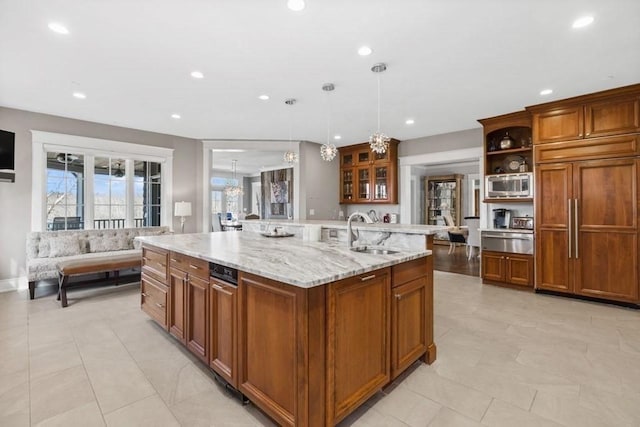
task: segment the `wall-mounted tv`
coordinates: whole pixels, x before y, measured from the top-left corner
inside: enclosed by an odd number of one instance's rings
[[[15,133],[7,131],[0,130],[0,170],[5,170],[14,171],[15,167]]]

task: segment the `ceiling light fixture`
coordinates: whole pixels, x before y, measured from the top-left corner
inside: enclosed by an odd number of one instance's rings
[[[540,90],[540,95],[545,96],[550,94],[554,92],[553,91],[552,89],[545,89],[541,91]]]
[[[371,69],[371,71],[377,74],[377,89],[378,93],[377,120],[377,131],[371,135],[369,139],[370,149],[374,152],[380,154],[385,153],[389,145],[390,138],[386,135],[380,131],[380,103],[381,105],[380,96],[380,73],[384,72],[387,68],[386,64],[382,63],[376,63]]]
[[[80,99],[86,99],[86,94],[85,94],[81,92],[74,92],[73,95],[75,98]]]
[[[366,46],[363,46],[358,49],[358,54],[362,56],[367,56],[371,54],[372,53],[372,49],[370,47]]]
[[[295,11],[301,11],[305,8],[305,4],[304,0],[288,0],[287,2],[287,6],[290,10]]]
[[[334,135],[334,140],[340,140],[342,138],[341,135]]]
[[[53,22],[52,22],[48,24],[48,28],[53,31],[57,33],[66,35],[70,33],[66,26],[63,25],[59,23]]]
[[[270,99],[270,97],[268,95],[264,94],[258,97],[259,99],[265,101]]]
[[[237,160],[232,160],[232,178],[227,181],[227,184],[224,189],[225,194],[229,197],[235,198],[243,194],[243,188],[240,184],[236,176],[236,170]]]
[[[329,96],[329,92],[333,91],[335,88],[334,84],[330,83],[327,83],[322,85],[322,90],[327,93],[327,134],[326,143],[320,147],[320,152],[322,160],[329,162],[335,158],[337,154],[337,149],[335,145],[330,142],[330,129],[331,109],[331,105]]]
[[[594,22],[594,17],[592,16],[584,16],[575,20],[572,25],[572,28],[576,29],[585,27],[589,25]]]
[[[118,178],[120,178],[124,177],[125,173],[126,172],[122,169],[122,165],[121,161],[117,161],[119,162],[116,162],[117,166],[114,171],[112,168],[112,175]]]
[[[193,71],[192,73],[191,71],[191,76],[196,79],[200,79],[204,78],[204,74],[202,72],[198,71]]]
[[[289,120],[289,150],[284,153],[284,161],[291,165],[298,162],[298,154],[292,150],[292,112],[290,109]],[[296,102],[296,99],[291,98],[285,100],[285,104],[286,104],[292,107]]]
[[[77,155],[64,153],[61,153],[57,154],[56,159],[59,163],[68,164],[72,163],[73,162],[79,158]]]
[[[175,113],[171,115],[171,118],[176,119],[180,119],[181,117],[181,115],[176,113]]]
[[[414,119],[407,119],[405,122],[405,124],[409,125],[413,125],[415,123]]]

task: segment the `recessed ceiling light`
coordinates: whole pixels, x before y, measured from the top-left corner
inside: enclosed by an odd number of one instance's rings
[[[372,53],[372,49],[370,47],[366,46],[363,46],[358,49],[358,54],[362,56],[367,56],[371,54]]]
[[[334,135],[334,140],[340,140],[342,138],[341,135]]]
[[[572,25],[572,28],[581,28],[589,25],[594,21],[594,17],[592,16],[584,16],[575,20]]]
[[[170,116],[174,119],[179,119],[182,117],[180,116],[182,115],[175,113]]]
[[[86,94],[85,94],[81,92],[74,92],[73,95],[75,98],[82,99],[86,99]]]
[[[53,22],[52,22],[48,24],[49,29],[57,33],[62,34],[69,34],[69,30],[63,25],[59,23]]]
[[[262,96],[261,94],[258,98],[261,100],[269,100],[270,97],[268,95],[264,94]]]
[[[305,4],[304,0],[288,0],[287,2],[287,6],[290,10],[295,11],[300,11],[304,9],[305,8]]]
[[[540,95],[544,96],[553,93],[553,90],[551,89],[545,89],[541,91],[540,90]]]
[[[205,76],[204,75],[202,72],[198,71],[194,71],[190,73],[193,78],[199,79],[201,79]]]
[[[405,122],[405,124],[409,125],[413,125],[415,123],[414,119],[407,119]]]

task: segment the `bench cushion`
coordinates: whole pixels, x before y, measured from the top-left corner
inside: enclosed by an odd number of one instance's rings
[[[141,254],[136,254],[115,255],[110,257],[83,259],[70,260],[58,262],[57,266],[59,274],[66,276],[114,271],[129,268],[141,267]]]

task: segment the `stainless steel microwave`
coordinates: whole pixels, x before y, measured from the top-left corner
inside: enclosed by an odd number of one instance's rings
[[[516,173],[492,175],[486,176],[485,189],[485,199],[491,199],[514,198],[533,198],[534,185],[533,180],[533,173]]]

